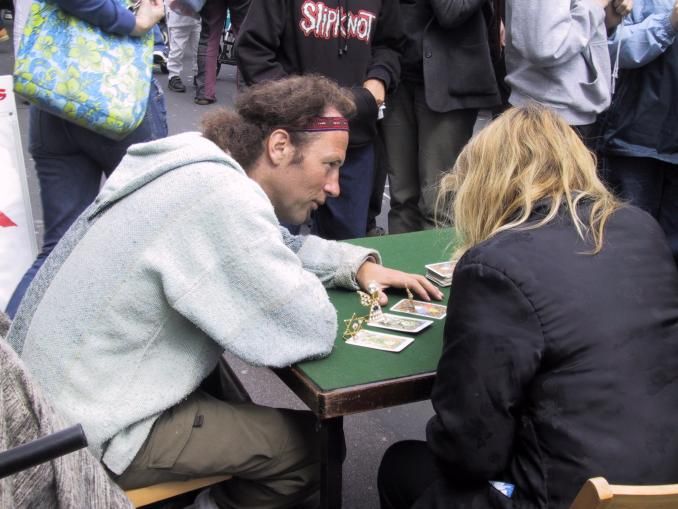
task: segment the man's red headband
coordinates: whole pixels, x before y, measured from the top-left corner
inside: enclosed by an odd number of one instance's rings
[[[303,128],[294,129],[298,131],[309,132],[334,131],[349,131],[349,123],[347,119],[343,117],[313,117],[307,126]]]

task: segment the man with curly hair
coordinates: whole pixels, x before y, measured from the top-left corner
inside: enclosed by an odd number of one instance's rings
[[[329,197],[339,193],[339,173],[348,141],[348,119],[355,107],[346,92],[324,78],[295,77],[254,87],[239,98],[235,112],[221,109],[206,116],[202,134],[186,133],[131,148],[96,200],[75,223],[39,273],[7,337],[57,408],[71,422],[81,422],[92,450],[125,489],[193,477],[230,474],[235,478],[200,495],[205,503],[227,508],[294,508],[317,493],[319,482],[319,452],[315,437],[315,420],[311,413],[262,407],[248,402],[223,401],[224,391],[210,391],[204,384],[226,350],[252,364],[276,367],[330,354],[337,331],[337,316],[324,287],[365,288],[371,280],[385,286],[408,287],[424,299],[443,297],[425,278],[381,267],[376,251],[313,237],[293,237],[278,221],[300,224]]]

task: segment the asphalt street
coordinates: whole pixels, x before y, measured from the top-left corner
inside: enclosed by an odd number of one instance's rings
[[[374,509],[379,507],[376,483],[377,469],[384,451],[393,442],[405,439],[423,439],[425,423],[433,412],[429,401],[349,416],[344,419],[347,448],[347,455],[344,465],[343,508]],[[160,73],[156,74],[165,90],[170,134],[198,129],[200,116],[211,108],[232,105],[236,91],[235,67],[223,65],[218,78],[217,91],[218,103],[208,106],[198,106],[193,103],[192,78],[186,75],[183,80],[188,89],[186,93],[167,92],[167,76]],[[270,370],[251,366],[231,357],[232,366],[256,403],[271,406],[304,409],[305,405],[284,386]],[[42,236],[42,215],[39,199],[39,189],[32,162],[27,150],[28,118],[28,106],[19,101],[17,107],[34,217],[36,225],[36,235]],[[13,63],[11,43],[0,43],[0,75],[11,74]],[[383,213],[378,219],[378,224],[385,228],[385,218]],[[384,213],[388,207],[388,200],[385,196]],[[185,69],[190,69],[190,65],[185,65]]]

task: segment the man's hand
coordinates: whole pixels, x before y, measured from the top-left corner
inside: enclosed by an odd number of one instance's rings
[[[678,31],[678,0],[676,0],[673,7],[670,18],[670,21],[673,27],[674,31]]]
[[[622,18],[631,12],[633,5],[633,0],[608,0],[607,6],[605,8],[606,15],[605,22],[608,32],[612,31],[622,22]]]
[[[401,288],[409,288],[416,296],[422,300],[429,301],[433,298],[440,301],[443,297],[443,293],[432,283],[422,275],[411,274],[388,268],[376,263],[367,260],[359,269],[356,276],[357,281],[361,288],[366,291],[370,282],[375,281],[380,287],[379,304],[384,305],[389,301],[383,290],[388,287]]]
[[[153,28],[153,26],[161,20],[164,15],[164,6],[162,0],[141,0],[140,5],[135,15],[136,19],[135,28],[130,35],[138,37],[143,35]]]
[[[364,82],[363,87],[367,89],[373,96],[378,106],[384,103],[385,99],[385,94],[386,92],[384,83],[380,80],[376,79],[369,79]]]

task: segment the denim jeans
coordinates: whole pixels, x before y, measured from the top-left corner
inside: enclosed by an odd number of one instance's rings
[[[374,144],[360,147],[348,147],[344,164],[340,170],[340,196],[336,198],[328,198],[324,206],[320,207],[313,216],[312,233],[326,239],[341,240],[363,237],[366,235],[368,212],[374,179]]]
[[[108,177],[117,166],[130,145],[167,136],[166,111],[162,89],[153,77],[145,116],[139,127],[123,140],[115,141],[32,106],[30,110],[29,133],[29,151],[33,158],[39,182],[45,232],[41,251],[31,267],[27,270],[14,292],[7,306],[6,313],[13,318],[28,287],[44,261],[74,221],[97,196],[103,175]]]

